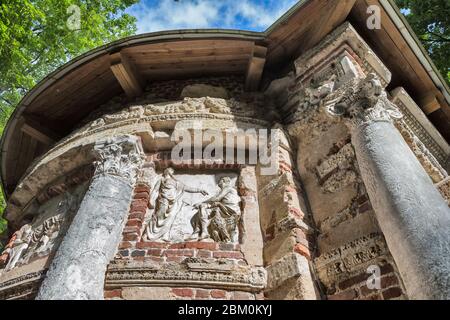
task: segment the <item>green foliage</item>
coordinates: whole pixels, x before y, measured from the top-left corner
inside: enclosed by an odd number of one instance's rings
[[[135,18],[124,13],[125,9],[139,0],[1,0],[0,5],[0,134],[2,134],[8,119],[24,94],[29,90],[40,80],[61,65],[79,55],[93,48],[136,33]],[[0,191],[0,213],[4,207],[3,195]],[[78,6],[80,19],[77,19],[77,10],[71,9],[71,5]],[[4,226],[4,220],[0,220],[0,235]]]
[[[401,8],[411,26],[422,42],[424,46],[428,51],[435,64],[445,79],[450,85],[450,0],[396,0],[397,5]]]

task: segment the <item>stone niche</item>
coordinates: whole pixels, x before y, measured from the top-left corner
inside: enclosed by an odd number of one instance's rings
[[[46,199],[41,203],[34,201],[24,213],[23,225],[12,235],[1,256],[3,265],[0,271],[0,299],[23,298],[32,298],[35,294],[46,269],[65,234],[87,189],[87,183],[83,183],[66,191],[52,196],[50,199]]]

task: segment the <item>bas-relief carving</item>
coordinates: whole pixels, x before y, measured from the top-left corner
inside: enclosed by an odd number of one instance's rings
[[[366,268],[368,265],[373,264],[376,259],[385,259],[390,255],[386,244],[382,235],[374,233],[354,240],[334,250],[322,254],[314,261],[320,281],[327,286],[332,286],[335,282],[346,278],[349,274],[358,273]]]
[[[240,221],[241,213],[240,204],[241,200],[235,186],[237,175],[223,174],[217,175],[211,174],[175,175],[173,168],[167,168],[160,177],[155,178],[156,182],[151,188],[151,193],[149,203],[149,209],[146,218],[147,223],[145,228],[144,239],[152,241],[162,241],[173,242],[211,240],[218,242],[238,242],[238,225]],[[215,188],[219,189],[213,196],[209,195]],[[218,178],[218,185],[215,184]]]
[[[234,115],[244,117],[257,117],[260,112],[255,106],[245,102],[241,102],[234,99],[226,99],[218,98],[205,97],[201,98],[185,98],[181,101],[169,102],[163,102],[151,104],[146,104],[131,106],[119,111],[102,115],[87,126],[86,130],[105,125],[114,122],[130,119],[143,119],[157,115],[194,113],[195,114],[217,114]]]
[[[7,255],[8,259],[5,267],[1,272],[6,272],[18,266],[26,264],[32,259],[49,255],[59,243],[70,222],[74,215],[83,195],[87,188],[87,184],[83,184],[74,189],[56,197],[50,200],[39,207],[31,222],[22,226],[17,232],[15,232],[3,253]],[[33,215],[33,212],[28,213]]]

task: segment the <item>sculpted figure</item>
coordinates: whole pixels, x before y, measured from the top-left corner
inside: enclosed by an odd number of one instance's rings
[[[6,271],[10,270],[16,266],[23,254],[27,249],[31,240],[33,233],[32,229],[30,224],[26,224],[18,231],[15,239],[12,243],[10,247],[9,247],[3,252],[9,254],[9,259],[7,264],[5,268],[5,272]]]
[[[184,192],[199,193],[205,195],[209,194],[205,191],[200,189],[188,187],[179,181],[174,177],[174,170],[170,168],[165,169],[161,178],[156,184],[150,196],[150,207],[155,209],[153,214],[146,228],[146,235],[148,240],[157,240],[170,241],[170,231],[173,223],[178,212],[181,210],[183,203],[181,199],[184,193]]]
[[[222,177],[219,181],[218,185],[221,189],[218,194],[201,203],[196,205],[198,212],[194,216],[192,222],[194,230],[190,240],[203,240],[211,237],[218,242],[237,242],[238,233],[237,232],[237,225],[239,221],[241,213],[240,204],[241,200],[236,189],[232,186],[230,177]]]

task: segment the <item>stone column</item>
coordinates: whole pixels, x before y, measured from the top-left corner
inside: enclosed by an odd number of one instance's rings
[[[402,116],[388,99],[380,82],[372,73],[367,78],[355,80],[353,87],[344,93],[338,104],[330,109],[331,112],[346,118],[352,133],[352,139],[361,173],[381,229],[400,272],[410,299],[450,299],[450,210],[435,186],[394,125],[391,120]]]
[[[98,142],[94,147],[94,153],[98,161],[95,162],[96,169],[88,190],[62,242],[57,251],[39,291],[37,300],[56,299],[98,299],[103,299],[104,281],[107,266],[113,256],[118,244],[124,221],[127,215],[138,170],[143,162],[143,153],[138,137],[126,135]]]

